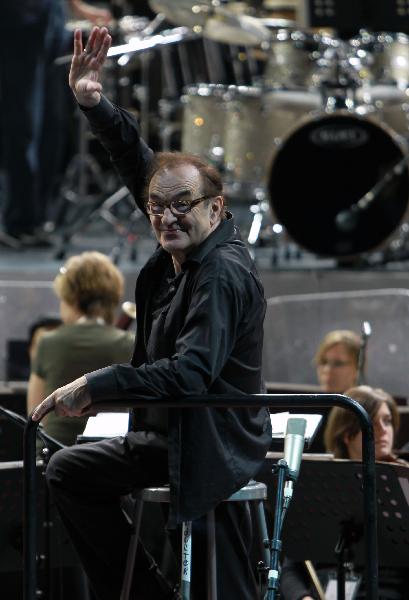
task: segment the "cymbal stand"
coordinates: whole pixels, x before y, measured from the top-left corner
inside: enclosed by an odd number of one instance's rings
[[[78,107],[78,134],[79,138],[78,151],[71,160],[65,172],[53,218],[53,232],[61,236],[60,248],[57,253],[65,255],[66,247],[69,243],[71,238],[78,229],[78,223],[88,219],[89,214],[107,192],[107,183],[101,167],[89,151],[89,132],[86,118]]]

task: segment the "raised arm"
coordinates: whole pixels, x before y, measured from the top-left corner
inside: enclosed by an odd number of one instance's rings
[[[110,155],[111,161],[135,199],[138,206],[145,212],[142,194],[144,188],[146,175],[153,153],[146,143],[140,138],[139,127],[135,117],[130,113],[111,103],[102,94],[101,74],[111,42],[111,38],[106,27],[94,27],[84,49],[81,31],[76,29],[74,36],[74,49],[69,78],[69,84],[78,102],[89,122],[94,134]]]

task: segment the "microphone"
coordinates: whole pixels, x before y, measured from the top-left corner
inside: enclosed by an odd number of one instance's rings
[[[362,325],[361,336],[366,341],[371,335],[372,331],[370,323],[367,321],[363,321]]]
[[[357,385],[361,385],[365,384],[364,369],[366,354],[367,343],[372,331],[370,323],[367,321],[363,321],[361,327],[361,342],[358,356],[357,375]]]
[[[290,499],[292,496],[294,482],[297,480],[299,474],[301,459],[305,441],[306,419],[300,418],[288,418],[284,446],[284,459],[288,466],[288,481],[286,481],[284,488],[284,497]]]
[[[348,233],[352,231],[357,227],[359,220],[360,214],[363,210],[357,203],[351,207],[338,213],[335,218],[335,222],[336,228],[340,231],[344,233]]]
[[[348,208],[338,213],[335,217],[335,225],[338,230],[345,233],[349,233],[357,228],[361,214],[365,212],[378,197],[386,185],[392,181],[397,176],[402,175],[409,159],[408,157],[404,157],[391,167],[385,173],[362,198]]]

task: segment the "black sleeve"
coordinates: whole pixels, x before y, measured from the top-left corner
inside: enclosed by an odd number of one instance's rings
[[[140,136],[139,127],[135,117],[127,111],[113,104],[102,95],[99,105],[90,109],[80,107],[88,120],[92,131],[109,154],[113,164],[133,196],[139,208],[144,212],[143,193],[146,181],[147,172],[154,153]]]
[[[92,399],[113,399],[131,398],[135,396],[156,397],[178,396],[205,393],[212,383],[219,375],[230,355],[237,336],[237,329],[243,317],[244,303],[243,294],[240,287],[232,285],[231,281],[225,279],[212,273],[195,288],[185,320],[184,325],[179,334],[173,356],[159,360],[151,364],[144,364],[137,368],[129,364],[115,365],[86,374]]]

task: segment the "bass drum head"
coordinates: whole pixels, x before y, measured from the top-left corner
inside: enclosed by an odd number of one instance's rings
[[[398,226],[406,212],[409,192],[408,170],[406,166],[395,173],[376,195],[374,201],[361,210],[355,211],[351,210],[361,198],[395,166],[400,162],[404,155],[403,146],[390,130],[369,119],[345,113],[336,113],[307,119],[284,139],[272,164],[269,180],[270,201],[275,218],[285,227],[289,235],[299,244],[310,251],[322,256],[343,257],[353,256],[376,248],[390,236]]]

